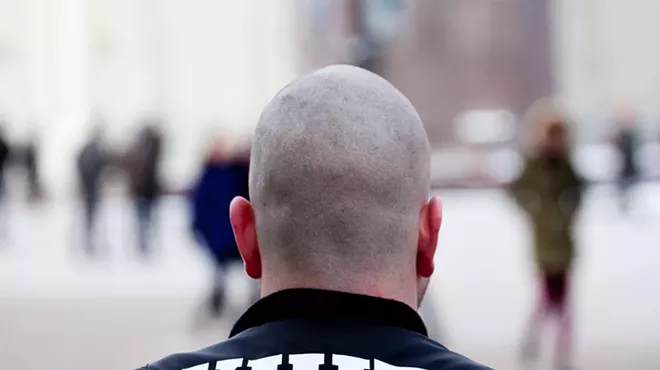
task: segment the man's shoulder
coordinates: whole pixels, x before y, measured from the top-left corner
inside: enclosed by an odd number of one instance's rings
[[[424,338],[423,343],[424,351],[420,350],[420,357],[422,357],[426,360],[418,366],[412,366],[427,370],[441,370],[445,369],[460,370],[493,370],[465,356],[451,350],[439,343],[428,338]],[[413,362],[417,362],[415,358]]]
[[[206,370],[211,362],[217,362],[225,359],[238,358],[241,354],[241,347],[234,344],[235,340],[230,339],[202,349],[192,352],[184,352],[172,354],[157,361],[145,365],[137,370]],[[204,364],[206,367],[199,367]]]

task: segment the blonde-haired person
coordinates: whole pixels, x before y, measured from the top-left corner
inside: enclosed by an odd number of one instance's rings
[[[571,163],[569,145],[569,126],[565,115],[552,100],[545,99],[533,105],[526,116],[534,134],[527,150],[524,167],[519,178],[512,183],[510,189],[516,200],[527,216],[533,231],[534,255],[540,281],[539,302],[532,315],[525,336],[522,355],[525,362],[535,360],[538,354],[539,338],[545,319],[552,315],[558,317],[559,325],[555,354],[555,364],[557,369],[569,369],[571,362],[571,341],[572,331],[571,314],[567,300],[575,252],[573,236],[576,212],[580,204],[583,182],[577,174]]]

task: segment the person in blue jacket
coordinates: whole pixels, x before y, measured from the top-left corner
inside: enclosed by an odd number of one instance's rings
[[[237,196],[248,197],[248,183],[249,161],[242,157],[230,152],[224,142],[216,141],[213,146],[203,168],[201,176],[192,194],[192,205],[193,211],[192,224],[193,234],[200,245],[205,248],[214,261],[216,272],[214,282],[208,302],[210,314],[216,318],[221,315],[224,306],[227,270],[230,265],[241,261],[241,257],[238,251],[229,219],[229,205],[232,199]]]

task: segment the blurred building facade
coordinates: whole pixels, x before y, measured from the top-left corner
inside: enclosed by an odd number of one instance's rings
[[[583,136],[601,136],[608,128],[597,124],[625,104],[638,110],[642,120],[641,125],[646,137],[657,139],[660,120],[660,70],[656,67],[660,61],[660,45],[652,40],[660,27],[660,3],[652,0],[632,0],[628,1],[612,0],[583,0],[579,1],[557,1],[552,13],[556,42],[554,59],[558,92],[569,108],[586,122],[595,122],[579,127]]]
[[[425,121],[432,142],[438,145],[457,144],[454,127],[454,119],[465,110],[485,110],[506,109],[520,115],[534,99],[554,93],[549,1],[533,1],[447,0],[442,1],[404,2],[396,9],[401,13],[399,23],[394,35],[388,35],[387,56],[383,73],[411,98]],[[345,0],[334,3],[333,18],[326,20],[334,23],[329,29],[347,38],[362,28],[357,1]],[[322,65],[337,59],[339,55],[328,55],[327,48],[321,49],[312,49],[314,62]],[[377,1],[383,7],[393,7],[396,1]],[[373,32],[387,32],[384,28]]]
[[[595,144],[607,142],[611,138],[614,112],[623,105],[639,111],[641,133],[647,141],[657,140],[660,129],[660,112],[656,90],[660,85],[660,76],[653,66],[660,61],[660,47],[645,40],[656,32],[659,5],[649,0],[622,1],[610,0],[603,3],[596,0],[568,1],[472,0],[418,1],[374,0],[337,1],[308,0],[303,2],[312,9],[313,31],[304,44],[307,58],[313,66],[347,60],[356,38],[364,33],[379,34],[385,45],[383,74],[405,92],[420,111],[433,145],[440,154],[435,162],[444,177],[456,176],[458,183],[465,184],[468,177],[476,184],[507,181],[515,171],[515,150],[523,145],[529,131],[521,116],[531,102],[553,94],[563,104],[576,127],[574,136],[579,144]],[[579,161],[583,168],[608,168],[595,174],[590,172],[587,177],[602,179],[612,176],[616,166],[611,150],[580,151]],[[660,149],[656,145],[640,153],[648,168],[659,160]],[[368,11],[376,22],[363,15]]]
[[[611,113],[622,100],[639,109],[649,136],[657,137],[660,88],[660,44],[652,42],[660,27],[660,3],[650,0],[536,0],[451,0],[435,1],[371,0],[364,10],[353,0],[216,1],[212,0],[0,0],[0,116],[8,120],[11,139],[20,141],[39,131],[43,146],[41,153],[46,188],[64,192],[72,187],[74,154],[97,117],[106,121],[110,140],[120,146],[127,142],[143,115],[163,115],[166,139],[165,176],[175,187],[190,180],[211,126],[231,137],[248,136],[261,107],[278,89],[297,74],[328,63],[349,61],[356,40],[350,36],[363,29],[374,31],[385,41],[383,73],[409,95],[422,114],[435,147],[465,146],[462,132],[487,132],[480,122],[466,130],[456,127],[463,113],[476,111],[485,123],[494,118],[484,113],[505,111],[516,117],[533,99],[556,92],[579,122],[578,131],[583,140],[597,140],[605,134]]]
[[[543,1],[499,0],[454,0],[417,2],[389,0],[366,1],[371,11],[378,7],[383,9],[375,15],[386,21],[395,8],[401,13],[394,26],[378,29],[389,37],[387,76],[410,95],[430,125],[430,132],[435,142],[452,141],[452,131],[445,128],[462,110],[504,108],[518,114],[534,100],[552,93],[559,95],[573,114],[588,120],[601,119],[623,103],[637,107],[644,114],[658,116],[657,90],[660,86],[660,74],[654,66],[660,62],[660,46],[651,43],[649,37],[657,33],[660,4],[651,0],[635,0],[628,2],[619,0]],[[305,49],[308,62],[314,66],[345,59],[344,51],[353,33],[360,28],[356,1],[298,0],[307,7],[308,25],[310,30]]]

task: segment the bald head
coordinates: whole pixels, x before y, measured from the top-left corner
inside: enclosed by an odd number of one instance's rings
[[[348,66],[331,66],[297,79],[278,93],[262,112],[253,140],[251,160],[250,191],[260,262],[257,272],[250,274],[271,278],[295,274],[301,279],[332,281],[334,286],[387,277],[400,280],[406,275],[414,278],[420,228],[420,214],[427,204],[429,194],[430,148],[421,119],[409,101],[386,80],[365,70]],[[241,248],[246,264],[246,270],[250,268],[246,258],[246,248]],[[240,221],[234,229],[245,229]]]
[[[387,81],[365,70],[348,66],[334,66],[325,68],[294,81],[277,94],[264,110],[259,120],[253,143],[250,184],[250,191],[256,218],[258,240],[265,265],[270,261],[279,268],[310,269],[317,273],[335,273],[340,269],[344,273],[387,268],[391,263],[404,257],[414,258],[419,212],[428,197],[430,150],[426,134],[419,116],[409,101]]]

